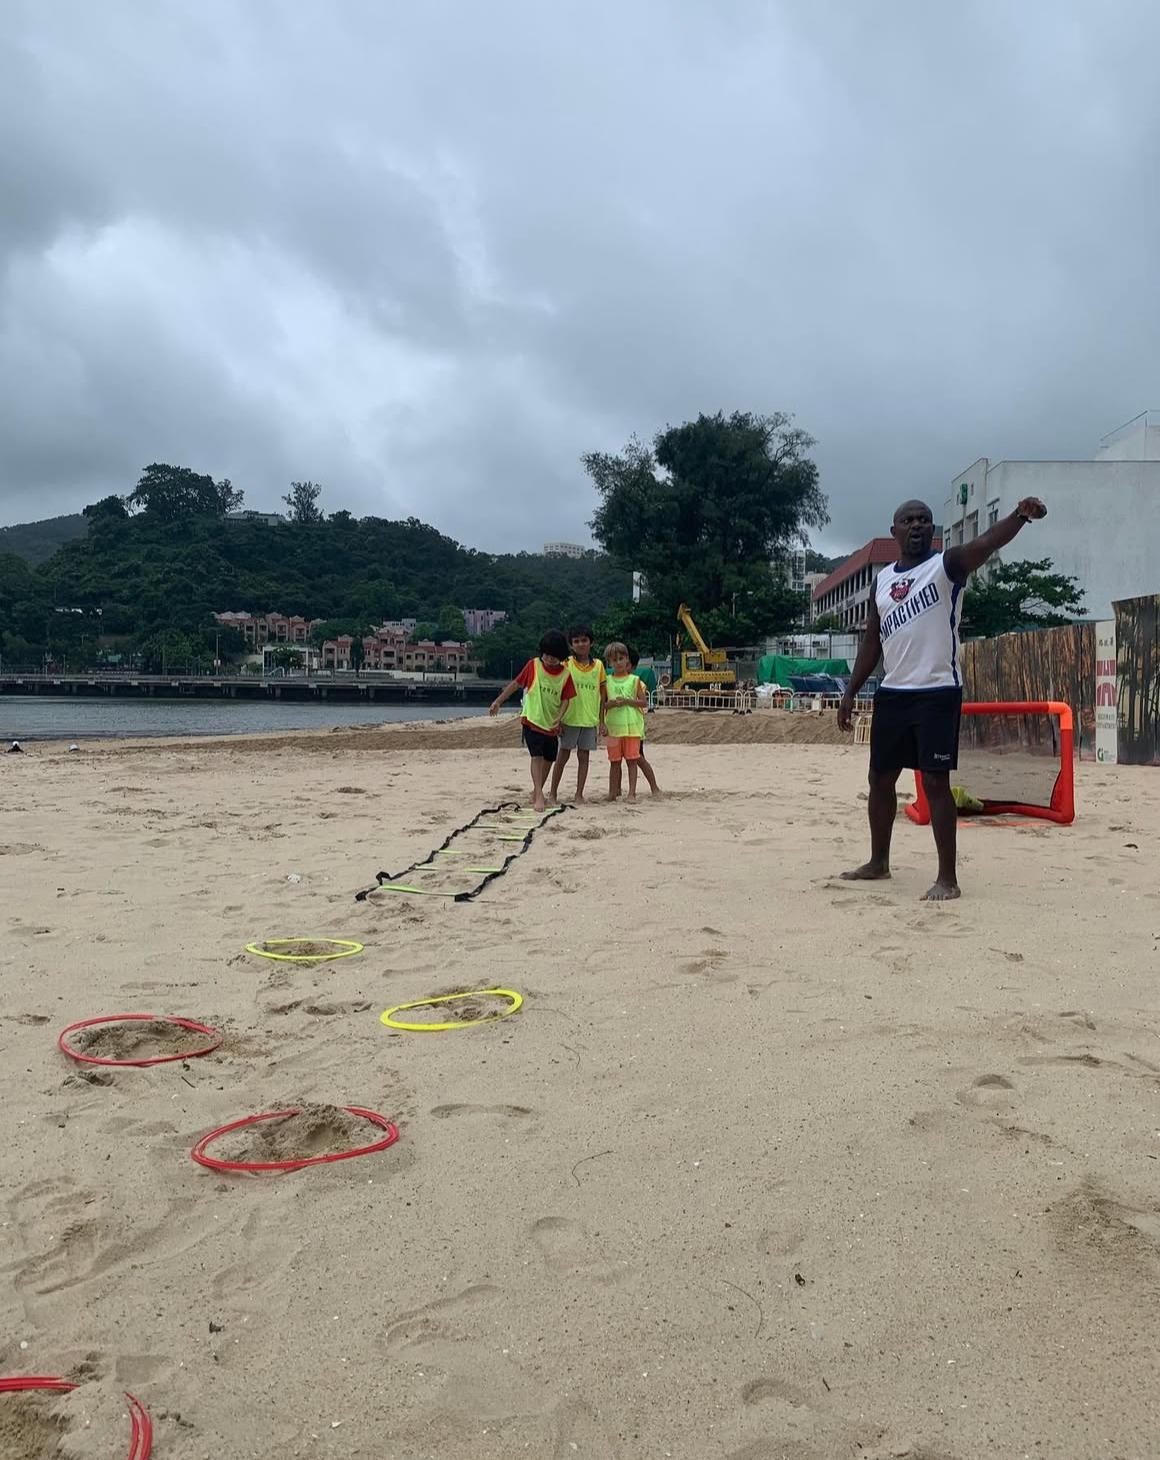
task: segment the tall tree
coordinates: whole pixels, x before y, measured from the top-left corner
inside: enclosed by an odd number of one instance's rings
[[[137,510],[154,521],[166,523],[194,517],[222,517],[241,506],[244,494],[240,489],[235,489],[228,478],[216,483],[210,476],[196,473],[189,468],[162,463],[153,463],[145,468],[134,490],[126,499],[126,507]]]
[[[90,524],[103,520],[124,521],[129,517],[123,498],[115,494],[111,494],[101,499],[97,502],[84,507],[82,515],[89,520]]]
[[[601,499],[591,525],[596,539],[621,565],[643,571],[646,597],[670,622],[682,600],[691,604],[699,616],[732,634],[733,621],[743,613],[734,643],[793,626],[801,612],[800,596],[787,591],[771,564],[781,550],[804,541],[807,527],[822,527],[829,521],[826,498],[819,485],[817,467],[808,454],[815,442],[784,413],[761,416],[746,412],[719,413],[658,432],[650,448],[633,438],[620,454],[590,453],[582,459]]]
[[[318,504],[322,493],[322,486],[311,481],[295,481],[290,483],[290,491],[282,499],[288,508],[291,522],[297,524],[315,524],[323,521],[324,513]]]
[[[1070,623],[1083,614],[1083,591],[1074,577],[1053,572],[1052,559],[999,562],[972,580],[964,599],[963,632],[974,637],[989,637],[1020,630],[1060,626]]]
[[[454,605],[446,604],[440,608],[437,621],[436,630],[439,642],[455,641],[460,642],[467,640],[467,628],[462,610]]]

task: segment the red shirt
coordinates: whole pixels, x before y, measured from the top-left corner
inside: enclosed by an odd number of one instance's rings
[[[561,690],[561,702],[564,703],[575,696],[576,690],[567,665],[563,664],[554,670],[539,660],[540,668],[543,673],[554,679],[562,675],[566,676],[566,681]],[[533,659],[527,662],[516,679],[516,683],[524,690],[532,689],[537,660]],[[521,723],[543,734],[551,733],[538,726],[532,726],[525,717]]]

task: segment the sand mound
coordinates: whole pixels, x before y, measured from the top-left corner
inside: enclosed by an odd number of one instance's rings
[[[328,960],[345,951],[341,946],[322,940],[304,939],[261,941],[254,945],[263,952],[283,958]]]
[[[119,1060],[132,1060],[174,1055],[202,1047],[210,1041],[207,1036],[161,1020],[143,1020],[96,1026],[75,1032],[69,1036],[69,1044],[79,1052],[95,1058]]]
[[[43,1392],[0,1394],[0,1460],[59,1460],[60,1451],[58,1443],[64,1427],[64,1421],[54,1414],[54,1396]]]
[[[482,749],[511,750],[520,748],[520,720],[514,713],[492,719],[484,715],[451,721],[336,727],[325,732],[301,731],[275,735],[240,735],[227,738],[115,743],[94,747],[94,753],[109,755],[153,753],[166,746],[179,745],[183,751],[219,754],[221,750],[265,753],[281,748],[302,752],[321,751],[329,755],[342,750],[398,752],[413,750],[473,751]],[[852,737],[837,730],[836,712],[809,713],[770,709],[739,715],[726,711],[696,711],[663,709],[648,717],[648,744],[733,745],[755,744],[852,745]],[[340,787],[334,794],[356,794],[358,787]]]
[[[497,1016],[510,1011],[512,1001],[501,997],[448,988],[444,996],[456,995],[454,1002],[420,1005],[401,1011],[395,1016],[398,1021],[406,1023],[446,1023],[457,1021],[466,1023]]]
[[[127,1453],[132,1427],[124,1395],[110,1384],[86,1383],[66,1395],[43,1390],[0,1395],[0,1460],[111,1460]]]
[[[340,1107],[327,1104],[306,1104],[291,1115],[244,1128],[214,1144],[212,1154],[220,1159],[258,1163],[299,1160],[337,1153],[370,1144],[383,1133],[380,1129],[360,1117],[352,1116]]]

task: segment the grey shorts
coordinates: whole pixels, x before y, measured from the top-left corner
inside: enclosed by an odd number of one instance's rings
[[[598,732],[596,727],[586,726],[574,726],[565,724],[560,728],[560,749],[594,751],[598,748]]]

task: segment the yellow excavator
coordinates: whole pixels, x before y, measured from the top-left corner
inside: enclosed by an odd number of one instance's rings
[[[678,609],[677,618],[695,647],[695,651],[684,651],[678,635],[679,672],[674,675],[674,681],[671,687],[674,692],[713,688],[726,692],[735,691],[737,684],[735,668],[728,664],[725,650],[711,648],[704,640],[686,604],[682,603]]]

